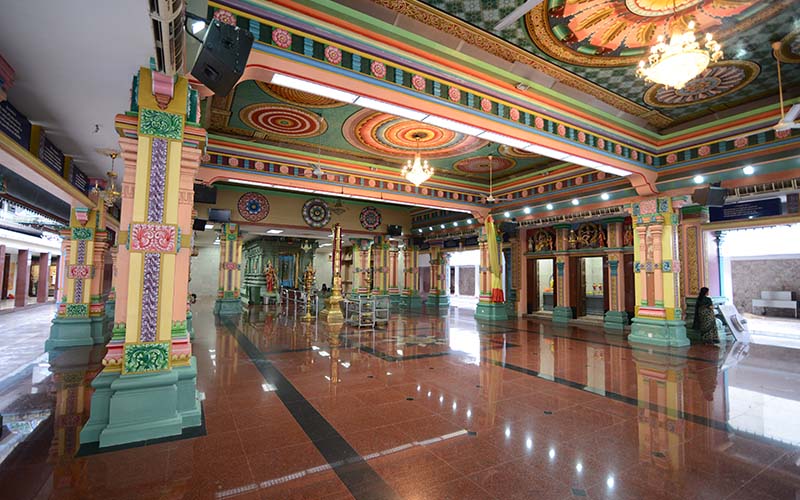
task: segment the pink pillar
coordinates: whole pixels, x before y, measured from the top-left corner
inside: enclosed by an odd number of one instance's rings
[[[49,288],[49,277],[50,257],[49,253],[40,253],[39,258],[39,281],[37,291],[37,303],[43,303],[47,301]]]
[[[30,264],[31,256],[29,250],[19,250],[18,254],[17,265],[15,299],[15,307],[24,307],[26,303],[30,274]]]
[[[640,298],[648,305],[653,305],[648,303],[647,302],[648,293],[647,290],[647,281],[645,268],[647,260],[647,245],[646,240],[647,226],[637,226],[635,229],[639,244],[639,260],[642,268],[641,272],[637,273],[639,277],[641,292]],[[637,307],[642,304],[636,304]]]

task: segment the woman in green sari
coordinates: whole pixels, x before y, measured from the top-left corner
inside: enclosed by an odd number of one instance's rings
[[[695,303],[695,314],[693,324],[693,328],[701,333],[702,340],[706,343],[718,343],[719,341],[714,310],[713,302],[708,296],[709,289],[706,287],[702,287]]]

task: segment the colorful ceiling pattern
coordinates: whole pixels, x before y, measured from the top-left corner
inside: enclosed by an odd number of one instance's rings
[[[381,4],[410,16],[423,23],[440,28],[455,29],[447,21],[451,16],[483,30],[469,42],[508,60],[524,60],[532,55],[556,64],[565,76],[551,75],[588,94],[595,95],[597,86],[617,96],[606,101],[628,113],[637,106],[652,110],[652,122],[661,128],[675,125],[748,102],[777,94],[777,73],[770,43],[776,36],[782,37],[796,31],[796,2],[789,0],[756,1],[752,0],[676,0],[674,13],[671,0],[545,0],[517,23],[499,33],[491,32],[495,24],[513,10],[520,2],[476,2],[468,0],[425,0],[425,4],[437,8],[440,12],[409,8],[419,3],[415,0],[380,0]],[[674,27],[684,27],[691,20],[696,20],[698,38],[709,31],[722,43],[726,61],[742,63],[743,76],[728,66],[722,66],[728,74],[726,83],[713,85],[703,74],[695,88],[715,88],[703,93],[703,98],[684,99],[665,96],[663,100],[653,96],[659,91],[635,76],[635,67],[659,34],[666,34]],[[800,87],[800,64],[787,65],[783,69],[784,86],[788,88]],[[789,39],[784,50],[786,62],[799,54],[792,48],[794,39]],[[519,58],[511,57],[503,42],[511,43],[519,52]],[[731,85],[731,78],[739,78],[739,83]],[[753,72],[754,65],[761,70]],[[568,78],[577,75],[581,79]]]
[[[470,180],[488,184],[488,170],[475,165],[475,159],[494,155],[495,182],[522,174],[536,175],[556,172],[562,164],[549,158],[518,150],[430,125],[272,85],[254,81],[244,81],[227,97],[213,97],[209,132],[303,150],[313,155],[319,151],[324,156],[367,163],[377,168],[384,166],[399,168],[419,150],[420,154],[434,166],[437,179]]]

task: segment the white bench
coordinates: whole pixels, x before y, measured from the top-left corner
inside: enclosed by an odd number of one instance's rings
[[[761,299],[752,299],[752,306],[754,314],[755,312],[755,308],[759,307],[764,309],[764,315],[766,315],[766,308],[770,308],[791,309],[793,312],[796,319],[797,317],[798,305],[798,301],[794,300],[794,292],[788,291],[761,291]]]

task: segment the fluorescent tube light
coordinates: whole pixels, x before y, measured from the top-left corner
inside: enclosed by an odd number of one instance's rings
[[[566,153],[542,146],[533,144],[531,144],[523,148],[524,150],[559,160],[562,160],[566,158],[571,155]]]
[[[523,149],[531,145],[531,143],[507,136],[493,132],[485,131],[481,133],[477,137],[493,142],[513,147],[520,149]]]
[[[265,232],[268,234],[279,234],[284,232],[283,230],[275,229],[270,229]]]
[[[432,115],[429,115],[422,120],[422,122],[456,132],[468,135],[476,136],[484,131],[483,129],[444,118]]]
[[[323,85],[277,73],[272,78],[271,83],[290,88],[329,98],[346,103],[352,103],[356,100],[358,96],[354,94]]]
[[[370,98],[361,96],[356,99],[355,104],[370,109],[383,112],[405,118],[416,121],[421,121],[428,115],[425,113]]]

